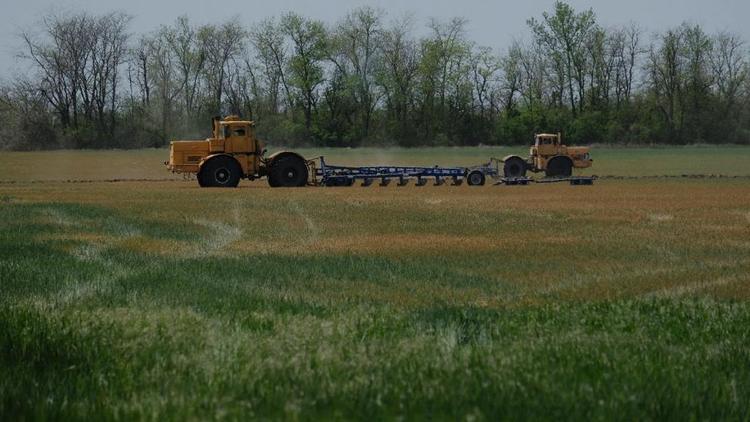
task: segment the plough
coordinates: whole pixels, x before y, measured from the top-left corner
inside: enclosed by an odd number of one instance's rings
[[[495,185],[506,185],[510,186],[525,185],[532,183],[551,183],[568,182],[572,185],[592,185],[596,177],[573,177],[534,179],[527,177],[504,177],[502,169],[503,161],[492,157],[489,162],[482,165],[471,167],[450,167],[378,166],[347,166],[329,165],[323,156],[307,161],[310,176],[309,185],[335,187],[352,186],[358,182],[364,187],[371,186],[375,181],[381,186],[387,186],[396,180],[398,186],[407,186],[413,179],[417,187],[426,186],[431,179],[434,186],[440,186],[449,181],[452,186],[459,186],[465,182],[470,186],[483,186],[489,178],[496,181]]]

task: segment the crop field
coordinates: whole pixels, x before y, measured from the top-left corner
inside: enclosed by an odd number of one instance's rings
[[[47,181],[99,181],[182,180],[180,176],[170,175],[162,164],[168,157],[168,150],[149,149],[125,151],[64,151],[3,153],[3,167],[0,173],[0,184]],[[748,163],[750,148],[743,147],[724,146],[720,147],[594,148],[595,167],[579,173],[587,175],[626,177],[643,177],[698,175],[706,176],[715,175],[750,177],[750,167]],[[294,149],[306,157],[312,158],[323,155],[330,164],[353,165],[415,165],[470,166],[484,163],[491,157],[501,158],[511,154],[528,155],[528,148],[477,147],[479,148],[385,149],[364,148],[360,149]]]
[[[83,152],[4,153],[0,187],[0,420],[63,418],[86,419],[406,419],[748,420],[750,412],[750,147],[595,149],[593,174],[605,176],[590,188],[563,185],[402,187],[269,189],[264,181],[246,182],[232,190],[202,189],[164,171],[165,150]],[[336,163],[471,165],[516,151],[502,148],[446,149],[304,150],[306,157],[324,154]]]

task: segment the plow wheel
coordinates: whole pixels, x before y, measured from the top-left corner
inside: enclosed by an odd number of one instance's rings
[[[468,174],[467,179],[469,187],[470,186],[483,186],[485,183],[485,175],[480,171],[472,171],[472,172]]]

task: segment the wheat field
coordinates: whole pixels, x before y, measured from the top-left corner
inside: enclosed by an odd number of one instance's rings
[[[400,187],[269,189],[264,182],[244,182],[234,190],[200,190],[193,181],[170,178],[160,165],[166,151],[5,153],[6,168],[0,179],[0,419],[402,419],[747,419],[750,414],[750,174],[748,148],[608,149],[597,152],[591,173],[624,178],[603,178],[590,188],[559,185],[460,187]],[[309,157],[323,153],[341,163],[371,163],[465,165],[508,153],[505,149],[481,149],[304,151]],[[673,178],[684,174],[733,177]]]

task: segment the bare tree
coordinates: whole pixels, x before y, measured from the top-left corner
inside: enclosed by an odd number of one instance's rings
[[[506,114],[513,114],[516,110],[516,99],[523,89],[523,64],[522,62],[524,53],[522,45],[519,42],[515,41],[508,50],[505,56],[500,59],[502,74],[501,86],[502,102]]]
[[[25,31],[22,35],[26,48],[26,57],[32,60],[40,74],[40,91],[57,113],[63,126],[78,128],[79,104],[86,66],[93,42],[89,28],[92,18],[87,14],[83,13],[72,16],[47,16],[42,21],[42,34],[33,34]]]
[[[39,73],[39,90],[56,112],[63,127],[78,129],[81,123],[94,126],[99,134],[113,135],[116,123],[117,96],[120,68],[125,59],[126,45],[128,39],[127,28],[130,17],[121,13],[112,13],[101,16],[91,16],[87,12],[66,16],[51,15],[43,19],[41,34],[23,33],[22,38],[26,47],[25,57],[30,59]]]
[[[517,59],[520,69],[516,70],[520,73],[519,91],[523,106],[531,111],[546,105],[558,105],[561,99],[559,88],[553,81],[549,74],[550,60],[540,46],[536,43],[525,48],[517,44],[516,48],[510,50]]]
[[[233,57],[231,62],[227,68],[227,72],[225,88],[227,108],[230,114],[238,115],[253,120],[255,117],[255,112],[259,100],[262,96],[254,67],[249,55],[250,54],[245,48],[237,57]]]
[[[715,86],[717,100],[716,117],[712,120],[718,123],[713,131],[725,141],[736,142],[742,139],[741,129],[743,118],[743,112],[747,107],[748,92],[743,92],[743,87],[747,86],[750,71],[748,58],[745,54],[745,43],[737,35],[726,32],[721,32],[714,37],[712,53],[710,59],[711,70]]]
[[[714,48],[710,60],[711,69],[714,76],[719,95],[723,102],[727,111],[733,108],[736,104],[740,95],[742,87],[748,77],[748,59],[744,52],[745,43],[737,35],[725,32],[717,34],[714,40]]]
[[[196,102],[200,86],[200,77],[206,64],[207,53],[205,49],[206,45],[200,42],[198,38],[197,29],[191,25],[187,16],[180,16],[172,27],[163,28],[162,34],[167,44],[171,49],[174,56],[180,80],[183,103],[182,115],[185,129],[190,126],[190,119],[196,116],[197,112]]]
[[[116,123],[116,118],[119,75],[120,68],[125,59],[128,36],[126,32],[130,17],[121,13],[112,13],[99,18],[96,23],[96,35],[94,47],[91,56],[90,70],[92,83],[90,87],[91,93],[90,97],[95,108],[96,119],[101,130],[107,130],[111,138],[114,134]],[[109,124],[104,121],[108,116]]]
[[[219,26],[207,25],[200,28],[197,35],[203,44],[206,57],[205,65],[203,71],[209,94],[209,107],[212,113],[221,115],[224,90],[228,71],[227,66],[234,62],[244,49],[247,33],[237,20],[231,20]]]
[[[682,109],[682,93],[684,89],[684,65],[680,53],[684,41],[682,32],[672,30],[658,37],[659,45],[651,45],[647,67],[649,75],[649,86],[657,101],[656,105],[666,124],[669,136],[673,138],[679,137],[682,129],[683,116]]]
[[[261,62],[269,102],[268,106],[270,113],[275,114],[280,111],[281,103],[279,99],[280,91],[283,91],[285,110],[291,110],[293,105],[291,90],[286,73],[286,69],[288,65],[288,60],[284,37],[281,26],[273,19],[268,19],[255,26],[250,33],[250,39],[257,52],[256,58]]]
[[[488,47],[478,47],[473,53],[470,60],[470,70],[473,83],[474,96],[479,110],[479,115],[487,119],[492,120],[492,116],[497,115],[499,112],[497,101],[497,96],[500,77],[500,72],[503,68],[503,62],[497,56],[493,54],[492,49]]]
[[[381,58],[378,71],[378,83],[384,93],[388,114],[395,122],[394,135],[399,139],[409,138],[412,131],[409,122],[409,117],[414,106],[415,98],[415,83],[417,79],[419,66],[418,50],[416,42],[410,38],[412,23],[411,18],[407,16],[394,22],[391,27],[383,32],[381,44]]]
[[[150,36],[143,36],[130,48],[128,64],[129,63],[128,71],[130,84],[135,84],[140,94],[140,102],[143,107],[147,107],[150,105],[151,89],[151,75],[149,71]],[[131,85],[131,98],[134,97],[133,89]]]
[[[173,117],[177,100],[182,92],[182,86],[177,73],[176,58],[172,49],[166,40],[164,27],[159,31],[151,36],[142,38],[136,50],[139,62],[143,67],[143,84],[146,90],[147,106],[158,107],[158,127],[163,139],[166,140],[167,134],[173,129],[174,121]]]
[[[27,150],[54,149],[61,146],[55,128],[54,120],[55,114],[49,113],[48,100],[38,89],[37,82],[29,78],[19,77],[10,84],[0,87],[0,149]]]
[[[625,58],[622,60],[623,74],[622,82],[623,86],[624,100],[630,103],[634,91],[635,75],[635,71],[638,66],[641,56],[648,51],[641,46],[640,37],[641,39],[642,31],[636,24],[632,23],[625,29]]]

